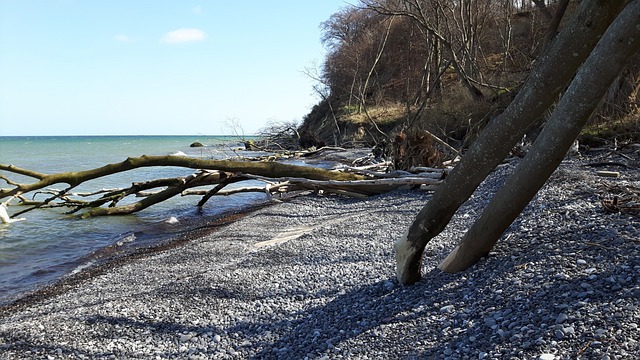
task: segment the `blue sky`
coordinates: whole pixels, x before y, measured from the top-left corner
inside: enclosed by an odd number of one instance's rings
[[[227,124],[235,120],[248,135],[263,127],[270,120],[283,121],[300,120],[318,100],[312,89],[313,81],[303,74],[305,68],[322,62],[325,52],[321,44],[319,24],[348,4],[341,0],[330,0],[166,1],[0,0],[0,135],[138,135],[225,134],[233,132]]]

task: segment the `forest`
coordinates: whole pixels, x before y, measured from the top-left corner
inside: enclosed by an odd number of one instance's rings
[[[303,120],[296,131],[284,132],[303,146],[344,145],[355,143],[377,144],[383,142],[393,142],[398,134],[414,134],[428,131],[456,149],[466,148],[489,121],[502,112],[515,96],[549,44],[577,10],[580,1],[560,0],[525,1],[521,0],[362,0],[337,12],[321,25],[323,43],[328,51],[323,63],[305,72],[317,81],[315,90],[321,100]],[[613,82],[581,136],[581,143],[586,146],[600,146],[610,141],[632,142],[640,139],[640,123],[637,116],[640,67],[640,59],[636,55]],[[551,113],[547,110],[528,131],[526,141],[532,142]]]

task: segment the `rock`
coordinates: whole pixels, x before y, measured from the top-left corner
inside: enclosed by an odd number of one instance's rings
[[[453,312],[454,308],[454,305],[448,305],[441,307],[439,311],[442,313],[449,313]]]
[[[388,291],[392,290],[395,286],[395,285],[392,281],[386,280],[383,285],[386,290]]]
[[[582,259],[578,259],[576,262],[576,264],[581,265],[586,265],[587,263],[586,261]]]
[[[496,326],[496,322],[494,318],[488,317],[484,319],[485,326],[486,325],[490,327]]]
[[[546,354],[541,354],[538,359],[541,360],[553,360],[555,359],[555,355],[554,354],[544,353]]]
[[[201,143],[197,141],[195,143],[194,141],[191,145],[190,143],[190,147],[203,147],[205,146]]]
[[[568,316],[564,313],[560,313],[555,320],[556,324],[561,324],[568,320]]]
[[[570,326],[562,328],[562,332],[566,335],[571,335],[575,334],[575,328],[573,326]]]

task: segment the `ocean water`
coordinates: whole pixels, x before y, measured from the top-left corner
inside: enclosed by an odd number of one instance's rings
[[[132,215],[94,218],[79,220],[66,215],[67,208],[34,210],[21,215],[28,220],[7,224],[0,224],[0,306],[99,260],[108,249],[109,254],[117,253],[119,248],[128,250],[138,247],[153,245],[202,226],[213,219],[266,200],[266,195],[257,193],[211,198],[200,213],[195,206],[199,199],[195,196],[178,196]],[[120,162],[130,156],[175,154],[181,152],[191,156],[212,159],[222,159],[245,154],[238,140],[232,137],[216,136],[84,136],[62,137],[0,137],[0,164],[12,164],[16,166],[45,173],[52,173],[90,169],[110,163]],[[79,192],[129,186],[132,182],[193,174],[191,169],[154,167],[134,170],[91,181],[73,190]],[[22,176],[0,171],[1,175],[18,182],[30,182],[34,180]],[[12,214],[25,208],[21,206],[9,206],[8,213]],[[206,147],[194,148],[188,146],[195,141],[203,143]],[[0,188],[10,188],[8,184],[0,178]],[[172,224],[166,221],[172,217],[178,218],[178,223]],[[57,184],[54,188],[63,189],[67,184]],[[44,199],[46,195],[38,194],[35,199]],[[238,183],[232,186],[243,186],[248,184]]]

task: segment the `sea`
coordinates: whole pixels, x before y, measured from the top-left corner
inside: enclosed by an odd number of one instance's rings
[[[241,193],[236,195],[215,197],[209,200],[200,212],[196,206],[199,196],[178,196],[131,215],[79,219],[68,214],[68,208],[35,209],[22,215],[27,220],[5,224],[0,223],[0,306],[6,305],[23,296],[97,263],[108,253],[111,258],[121,249],[123,253],[139,247],[146,247],[169,241],[185,233],[199,229],[217,218],[243,211],[252,206],[268,201],[264,193]],[[90,169],[122,161],[131,156],[179,154],[205,159],[223,159],[241,156],[255,156],[256,152],[245,152],[240,138],[233,136],[18,136],[14,137],[0,136],[0,164],[9,164],[47,174]],[[133,182],[188,175],[195,170],[173,167],[151,167],[116,174],[90,181],[72,190],[77,193],[127,187]],[[32,178],[1,171],[0,175],[17,182],[33,182]],[[10,215],[25,209],[14,200],[7,208]],[[44,193],[28,194],[29,199],[43,200],[51,195]],[[0,188],[11,188],[10,184],[0,178]],[[67,184],[52,185],[52,190],[63,190]],[[228,186],[257,185],[255,183],[237,183]],[[190,147],[194,142],[200,142],[204,147]]]

